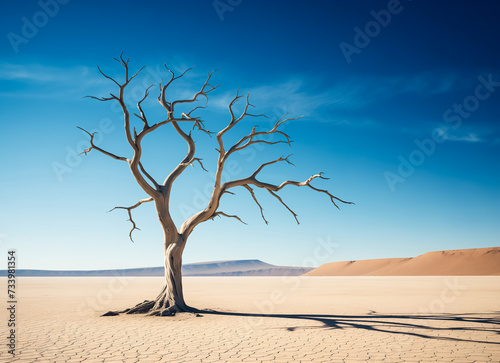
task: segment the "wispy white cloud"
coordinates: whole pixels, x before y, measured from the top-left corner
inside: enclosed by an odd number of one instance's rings
[[[458,132],[454,132],[452,133],[448,128],[444,127],[436,128],[436,132],[442,139],[446,140],[455,141],[469,142],[471,143],[484,142],[485,140],[476,133],[472,132],[467,132],[460,134]]]
[[[0,65],[0,80],[22,81],[46,83],[51,82],[60,82],[81,77],[89,79],[90,73],[89,68],[84,66],[65,68],[48,66],[39,64],[25,65],[4,63]]]
[[[444,138],[448,140],[458,141],[473,142],[481,142],[485,141],[481,139],[477,134],[473,133],[467,133],[469,134],[459,136],[455,135],[445,135]]]
[[[0,63],[0,81],[13,82],[21,85],[11,88],[4,86],[2,97],[22,97],[39,98],[62,97],[70,95],[78,95],[78,97],[87,94],[88,90],[95,91],[105,91],[104,86],[109,84],[109,81],[105,79],[97,72],[86,66],[64,67],[57,67],[38,64],[24,65],[4,63]]]
[[[281,83],[264,85],[245,90],[250,93],[251,103],[263,109],[282,109],[293,114],[298,114],[306,116],[317,116],[320,109],[352,111],[362,109],[373,104],[385,101],[402,94],[410,94],[433,95],[450,91],[456,84],[457,77],[451,74],[438,77],[426,73],[418,75],[405,77],[387,77],[377,76],[357,77],[342,81],[328,87],[319,87],[311,82],[298,78],[294,78]],[[228,103],[235,97],[233,93],[226,92],[210,101],[211,106],[227,110]],[[347,119],[344,123],[349,123]]]
[[[260,110],[288,112],[292,115],[302,115],[306,117],[312,117],[317,121],[357,127],[375,127],[380,123],[368,115],[361,115],[346,116],[346,113],[352,113],[386,101],[403,94],[412,94],[424,96],[434,95],[448,92],[456,87],[458,77],[453,74],[446,74],[439,76],[433,76],[430,72],[416,75],[396,77],[372,76],[350,78],[327,87],[321,87],[312,80],[306,80],[296,77],[280,83],[264,85],[241,91],[250,93],[250,102]],[[220,110],[226,110],[235,93],[226,92],[210,99],[209,105]],[[340,112],[335,116],[335,110]],[[242,107],[244,102],[238,106]]]
[[[307,115],[311,114],[320,107],[337,102],[327,92],[315,93],[307,90],[302,81],[295,79],[280,84],[266,85],[244,90],[240,94],[248,92],[250,95],[250,102],[259,109],[270,110],[277,109],[284,110],[293,114],[300,114]],[[231,101],[235,97],[235,93],[227,91],[215,97],[210,101],[210,105],[222,109],[226,109]],[[239,104],[242,106],[243,102]]]

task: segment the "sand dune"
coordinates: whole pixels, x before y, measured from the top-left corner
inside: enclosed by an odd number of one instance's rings
[[[413,258],[398,258],[350,261],[336,262],[324,264],[316,269],[305,274],[307,276],[465,276],[488,275],[500,275],[500,247],[487,248],[452,250],[429,252]]]

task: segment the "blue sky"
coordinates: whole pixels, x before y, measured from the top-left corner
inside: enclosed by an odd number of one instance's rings
[[[500,246],[500,164],[500,81],[499,6],[491,2],[373,1],[289,1],[280,3],[261,1],[112,1],[43,1],[5,2],[0,25],[2,36],[0,66],[1,101],[0,249],[16,248],[22,268],[67,269],[121,268],[163,265],[162,234],[152,205],[142,205],[133,215],[141,230],[134,232],[135,244],[127,238],[130,227],[125,211],[106,212],[115,206],[129,206],[145,196],[125,164],[93,151],[87,156],[75,156],[89,141],[76,126],[99,132],[100,146],[115,153],[131,156],[124,135],[122,118],[116,105],[81,98],[86,95],[104,96],[115,90],[114,84],[99,75],[96,65],[119,80],[123,76],[121,66],[112,59],[124,52],[133,69],[148,66],[130,87],[128,95],[132,109],[146,87],[168,77],[164,63],[179,73],[190,66],[197,66],[169,92],[172,98],[184,98],[201,86],[208,71],[218,69],[213,78],[222,86],[211,95],[207,110],[201,113],[209,130],[219,131],[228,123],[227,105],[239,86],[261,113],[267,111],[269,119],[256,122],[264,129],[285,112],[304,118],[288,123],[284,129],[294,140],[291,149],[287,146],[256,148],[234,158],[227,176],[235,179],[250,175],[259,164],[289,153],[296,167],[277,165],[262,172],[261,180],[278,183],[286,179],[304,180],[321,170],[331,180],[316,180],[313,184],[355,204],[336,209],[326,196],[304,188],[286,188],[279,194],[299,216],[300,224],[275,200],[262,191],[256,191],[270,225],[263,223],[257,207],[245,189],[222,200],[223,211],[241,216],[248,226],[233,219],[218,219],[201,224],[191,236],[184,254],[184,263],[234,259],[259,259],[279,265],[318,265],[330,261],[413,256],[434,250]],[[171,210],[177,224],[204,205],[215,168],[215,141],[202,133],[195,133],[199,153],[209,173],[198,168],[187,170],[174,187]],[[161,181],[184,156],[187,147],[169,125],[145,141],[144,165]],[[145,105],[149,119],[164,119],[155,88]],[[227,143],[247,134],[256,120],[251,119],[235,128],[227,138]]]

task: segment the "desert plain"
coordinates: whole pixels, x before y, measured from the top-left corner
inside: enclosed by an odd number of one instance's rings
[[[16,355],[7,354],[5,328],[0,356],[1,361],[24,362],[362,362],[500,362],[500,276],[400,276],[190,277],[184,278],[185,298],[190,305],[207,311],[198,314],[178,314],[172,317],[151,317],[139,315],[99,316],[108,311],[130,307],[145,299],[154,298],[162,285],[162,277],[18,277],[18,298],[16,322]],[[8,311],[4,309],[3,322],[8,321]],[[6,281],[2,279],[2,289],[6,290]]]

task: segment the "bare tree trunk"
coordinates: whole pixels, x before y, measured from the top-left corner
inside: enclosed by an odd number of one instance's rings
[[[156,204],[159,218],[164,230],[164,256],[165,280],[164,285],[159,294],[153,301],[145,301],[132,308],[125,311],[129,314],[136,314],[145,313],[149,315],[160,315],[162,316],[173,315],[178,312],[192,312],[195,310],[187,305],[184,300],[182,282],[182,254],[186,243],[186,239],[178,233],[168,213],[160,201],[156,201]]]
[[[184,248],[186,242],[178,235],[177,241],[165,241],[165,283],[152,308],[151,315],[171,315],[177,312],[190,311],[184,300],[182,282],[182,274],[181,270],[182,266],[182,255]]]

